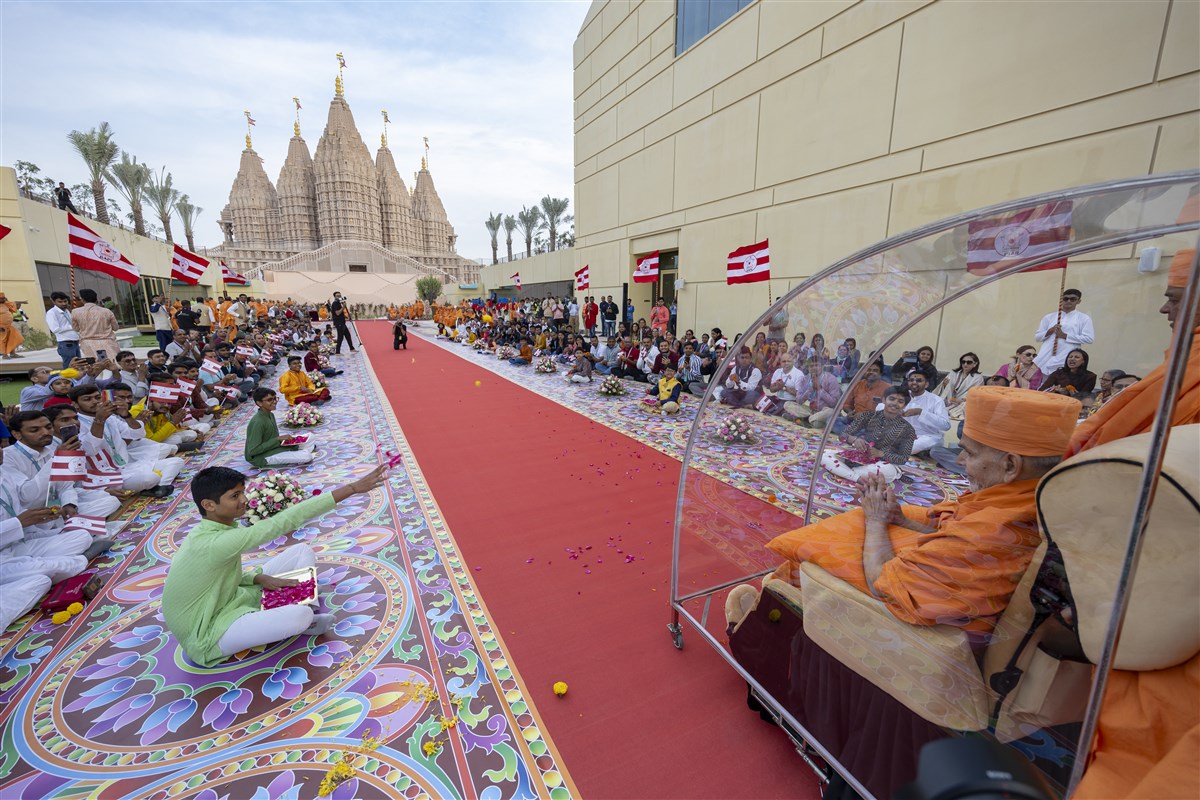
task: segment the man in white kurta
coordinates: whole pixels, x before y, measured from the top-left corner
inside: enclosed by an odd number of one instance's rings
[[[1053,312],[1044,316],[1035,334],[1035,340],[1042,345],[1034,361],[1044,376],[1048,375],[1064,365],[1067,355],[1071,350],[1093,342],[1095,338],[1091,317],[1076,309],[1082,297],[1080,290],[1068,289],[1063,292],[1061,300],[1062,305],[1061,318],[1059,312]]]
[[[910,451],[915,454],[943,444],[945,432],[952,426],[942,397],[927,391],[927,381],[925,375],[915,371],[909,374],[907,381],[910,397],[903,415],[912,426],[917,435]]]
[[[20,423],[11,430],[17,441],[8,450],[4,472],[12,475],[23,506],[27,508],[39,508],[47,506],[71,507],[84,516],[103,518],[112,514],[120,508],[120,500],[103,491],[80,488],[75,482],[54,481],[52,486],[49,477],[53,458],[57,446],[50,421],[43,412],[23,412],[13,418]]]

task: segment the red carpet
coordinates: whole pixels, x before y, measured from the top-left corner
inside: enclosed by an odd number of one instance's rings
[[[816,781],[781,732],[746,709],[744,684],[710,647],[691,632],[683,651],[674,650],[668,634],[671,540],[679,463],[411,335],[408,351],[393,352],[388,323],[357,324],[391,404],[510,655],[583,798],[817,797]],[[557,700],[550,689],[555,680],[569,683],[568,696]]]

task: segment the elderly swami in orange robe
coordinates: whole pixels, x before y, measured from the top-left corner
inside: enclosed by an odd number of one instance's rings
[[[809,561],[881,600],[898,619],[914,625],[948,624],[983,634],[990,632],[1025,572],[1040,541],[1034,493],[1040,477],[1058,463],[1076,423],[1081,404],[1073,398],[1006,387],[978,387],[969,394],[960,463],[966,470],[972,492],[929,509],[899,505],[886,479],[871,475],[859,484],[864,507],[783,535],[767,544],[771,550],[789,560],[776,575],[794,581],[799,562]]]
[[[1200,798],[1200,654],[1183,663],[1169,669],[1146,671],[1113,670],[1110,675],[1088,767],[1073,797],[1082,800],[1110,800],[1117,798]],[[1136,384],[1122,391],[1080,427],[1070,444],[1070,455],[1111,441],[1150,431],[1164,388],[1165,362]],[[1174,426],[1200,423],[1200,326],[1197,327],[1172,422]],[[1165,302],[1160,310],[1174,328],[1195,250],[1177,252],[1169,270]]]

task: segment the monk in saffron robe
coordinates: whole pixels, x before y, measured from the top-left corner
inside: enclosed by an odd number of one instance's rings
[[[15,316],[21,303],[9,301],[4,294],[0,291],[0,355],[7,359],[21,356],[15,355],[16,351],[24,342],[24,336],[15,324]]]
[[[789,560],[776,575],[793,581],[800,562],[809,561],[881,600],[898,619],[913,625],[947,624],[985,635],[991,631],[1028,566],[1040,542],[1034,493],[1040,477],[1058,463],[1077,421],[1081,403],[1069,397],[996,386],[974,388],[968,398],[960,464],[966,469],[972,492],[929,509],[899,505],[889,483],[879,474],[869,475],[859,483],[864,507],[790,532],[770,541],[768,548]]]
[[[1113,670],[1110,674],[1088,767],[1073,797],[1084,800],[1110,800],[1114,798],[1200,798],[1200,653],[1185,662],[1167,669],[1146,671]],[[1080,427],[1068,450],[1072,454],[1128,436],[1150,432],[1162,393],[1166,366],[1164,362],[1143,380],[1122,391]],[[1175,426],[1200,422],[1200,351],[1194,339],[1171,425]],[[1191,249],[1177,253],[1169,269],[1165,303],[1160,310],[1174,326],[1195,251]]]

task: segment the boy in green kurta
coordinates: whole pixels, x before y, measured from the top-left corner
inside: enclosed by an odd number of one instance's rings
[[[310,440],[301,445],[284,445],[285,437],[280,436],[277,421],[274,415],[278,399],[276,392],[271,389],[260,387],[253,390],[252,397],[259,410],[252,417],[247,427],[244,455],[246,461],[258,468],[274,466],[306,464],[313,460],[315,443]]]
[[[243,528],[235,525],[248,508],[244,492],[245,475],[227,467],[204,468],[193,480],[190,488],[203,518],[188,534],[172,560],[164,586],[162,602],[163,619],[190,659],[207,668],[240,651],[300,635],[321,635],[332,628],[335,620],[331,614],[316,614],[309,605],[289,605],[260,611],[262,591],[297,585],[297,581],[271,577],[275,574],[315,566],[315,552],[306,544],[295,544],[249,573],[242,570],[241,555],[293,530],[333,509],[336,504],[356,494],[367,492],[383,483],[386,468],[380,465],[359,480],[303,501],[265,520]]]

